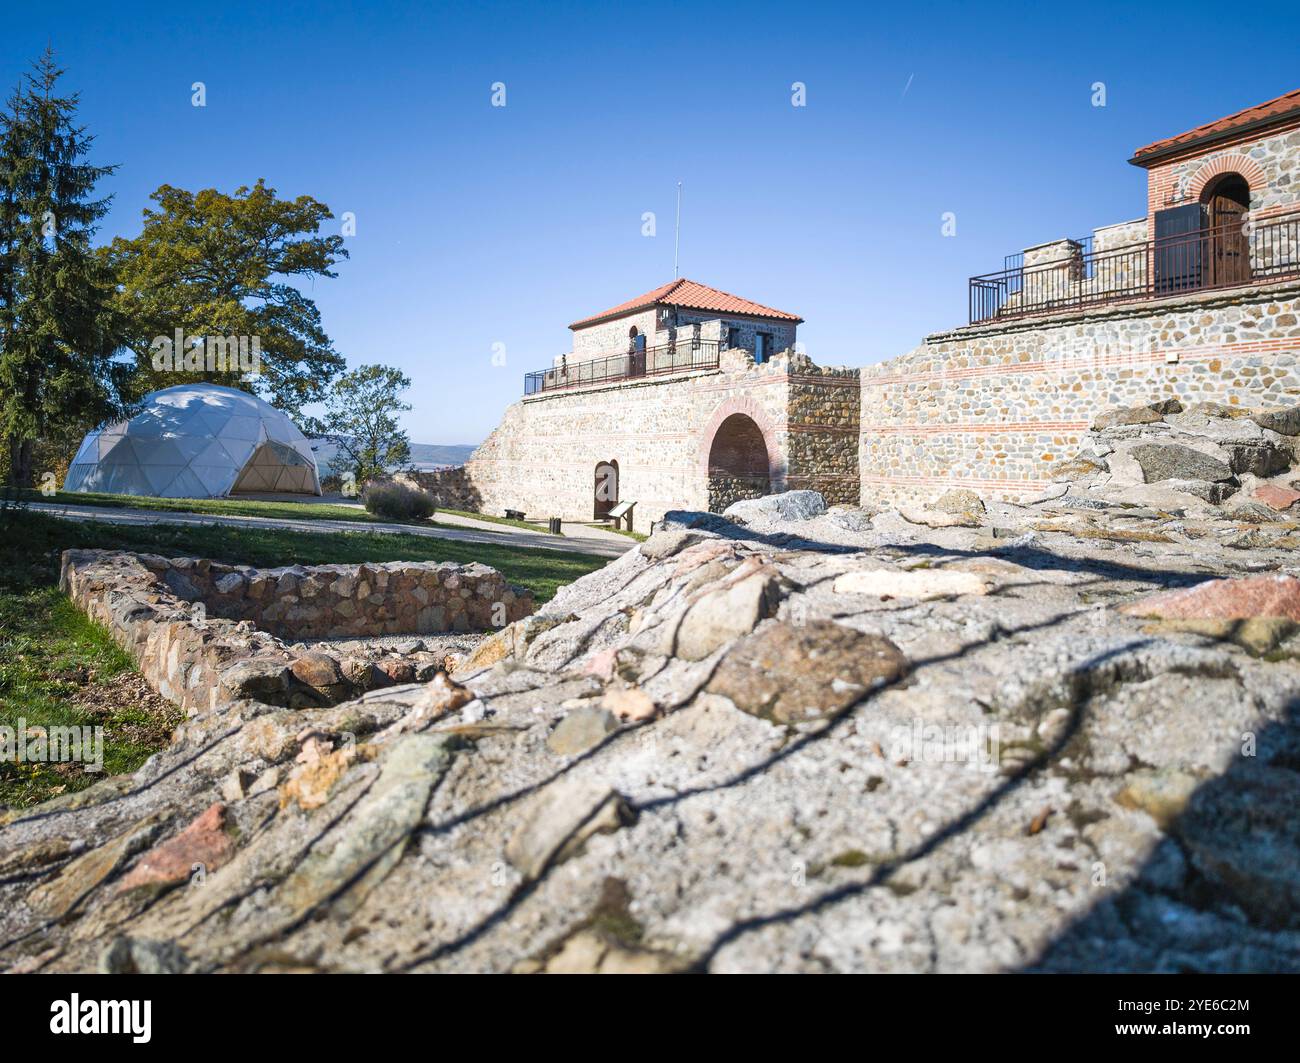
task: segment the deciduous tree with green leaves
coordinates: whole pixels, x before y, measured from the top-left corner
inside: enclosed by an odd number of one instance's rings
[[[320,226],[334,216],[326,205],[307,195],[286,201],[260,179],[253,187],[239,187],[232,196],[210,188],[195,193],[164,185],[150,196],[156,206],[144,210],[142,233],[133,239],[116,238],[105,253],[118,278],[117,308],[130,327],[128,343],[138,358],[131,397],[177,383],[206,380],[252,390],[293,416],[307,403],[321,400],[344,363],[324,329],[316,303],[291,282],[337,276],[332,267],[348,255],[341,235],[321,235]],[[155,338],[172,338],[178,328],[187,337],[260,337],[260,375],[246,379],[237,371],[154,369]]]
[[[397,415],[412,408],[399,398],[411,381],[400,370],[380,365],[364,365],[343,375],[334,382],[326,399],[324,417],[307,419],[303,424],[304,433],[333,442],[339,448],[331,462],[331,471],[336,475],[353,474],[358,490],[371,480],[381,477],[387,469],[405,464],[410,458],[409,437],[399,426]]]
[[[95,187],[115,168],[86,162],[94,138],[75,122],[79,96],[58,93],[62,72],[48,48],[0,112],[0,436],[3,440],[9,482],[23,487],[33,484],[38,441],[75,435],[113,411],[114,358],[120,328],[112,309],[112,277],[90,242],[111,200],[95,197]]]

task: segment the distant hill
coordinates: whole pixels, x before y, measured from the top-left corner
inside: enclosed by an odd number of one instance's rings
[[[471,445],[412,443],[410,464],[417,469],[427,469],[443,466],[464,464],[476,448]],[[334,444],[312,438],[311,442],[321,476],[327,474],[329,465],[337,449]]]

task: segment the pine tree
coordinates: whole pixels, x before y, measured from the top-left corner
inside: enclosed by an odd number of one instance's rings
[[[115,168],[91,165],[85,160],[94,138],[75,122],[78,95],[62,96],[55,91],[62,73],[48,49],[0,118],[0,414],[0,433],[8,453],[10,482],[24,487],[33,483],[36,441],[90,426],[111,411],[111,359],[117,344],[111,307],[112,279],[105,262],[90,245],[98,222],[107,212],[110,200],[94,198],[95,186]]]

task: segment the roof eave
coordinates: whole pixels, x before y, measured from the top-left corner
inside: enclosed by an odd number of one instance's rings
[[[672,305],[654,301],[632,307],[586,319],[571,324],[567,327],[572,330],[603,323],[653,308],[659,305]]]
[[[1300,105],[1280,114],[1272,115],[1225,129],[1212,132],[1186,141],[1182,141],[1149,151],[1140,150],[1127,162],[1141,168],[1146,168],[1183,152],[1288,122],[1300,119]]]
[[[659,300],[649,303],[573,323],[568,326],[571,331],[600,324],[660,306],[674,307],[682,306],[669,300]],[[703,313],[716,313],[721,317],[754,318],[764,320],[781,321],[797,325],[805,322],[801,317],[775,314],[771,315],[709,310],[699,310]],[[684,309],[694,309],[689,306]]]

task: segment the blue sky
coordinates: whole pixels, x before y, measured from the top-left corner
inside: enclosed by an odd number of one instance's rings
[[[226,3],[215,5],[46,2],[7,10],[0,69],[10,82],[51,41],[97,140],[95,160],[121,166],[104,188],[116,197],[101,237],[137,234],[148,194],[160,184],[229,190],[263,177],[285,197],[308,193],[358,220],[339,278],[313,285],[326,328],[351,366],[375,361],[400,366],[413,380],[406,426],[415,442],[479,443],[522,389],[522,376],[568,348],[568,323],[672,279],[674,188],[683,181],[682,275],[804,316],[800,339],[820,363],[865,365],[906,352],[928,332],[964,323],[967,276],[1000,268],[1005,253],[1145,213],[1144,173],[1126,163],[1134,148],[1300,86],[1300,7],[1255,3],[1245,16],[1221,4],[931,5],[653,3],[438,4]],[[192,82],[206,83],[207,107],[190,106]],[[507,107],[491,107],[491,84],[506,83]],[[794,81],[807,84],[807,107],[790,106]],[[657,236],[641,235],[645,211],[657,213]],[[941,236],[943,213],[956,214],[957,236]],[[1093,83],[1105,83],[1107,107],[1092,106]],[[506,366],[493,365],[493,344],[505,344]]]

